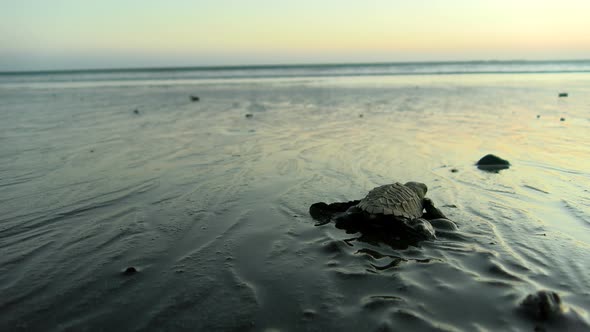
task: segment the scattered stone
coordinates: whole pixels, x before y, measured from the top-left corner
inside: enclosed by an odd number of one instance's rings
[[[458,169],[454,168],[450,170],[452,173],[457,173],[458,171]]]
[[[245,114],[245,117],[248,118],[252,118],[253,116],[253,114],[249,113]]]
[[[475,165],[481,170],[497,173],[501,170],[507,169],[510,167],[510,163],[506,160],[492,154],[488,154],[480,159]]]
[[[192,102],[196,102],[200,101],[200,98],[197,96],[192,95],[191,94],[190,99]]]
[[[317,314],[316,310],[308,309],[303,311],[303,316],[306,318],[312,318],[316,316]]]
[[[138,271],[135,267],[129,266],[131,267],[127,267],[123,273],[123,275],[128,276],[136,274]]]
[[[566,118],[562,117],[560,119],[561,122],[565,121],[565,119]]]
[[[564,310],[560,296],[554,292],[546,290],[542,290],[529,295],[520,303],[520,307],[523,312],[531,317],[531,318],[541,320],[548,320],[562,314]]]
[[[563,92],[561,93],[560,94],[559,92],[558,97],[562,98],[563,97],[568,97],[568,93]]]

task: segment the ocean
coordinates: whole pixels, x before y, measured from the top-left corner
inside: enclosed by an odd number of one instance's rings
[[[0,83],[21,83],[29,87],[34,83],[79,83],[83,82],[92,84],[99,82],[106,84],[113,84],[127,81],[131,81],[135,84],[151,84],[155,82],[165,82],[177,85],[181,83],[188,83],[194,80],[221,79],[301,78],[306,77],[334,77],[420,75],[504,74],[558,73],[590,73],[590,60],[534,61],[513,60],[515,61],[478,61],[456,62],[419,62],[348,64],[317,64],[283,65],[232,66],[148,68],[74,70],[34,71],[28,72],[8,71],[0,72]]]
[[[96,70],[0,73],[0,331],[331,331],[533,331],[590,330],[590,61],[476,61],[466,62],[265,66]],[[311,203],[359,200],[377,185],[421,181],[429,187],[427,195],[458,227],[457,231],[437,233],[437,239],[400,245],[375,237],[339,229],[332,222],[319,227],[309,213]],[[561,301],[560,309],[547,319],[523,310],[523,299],[542,290],[557,293]],[[473,164],[490,152],[510,161],[511,167],[496,173],[481,171]]]

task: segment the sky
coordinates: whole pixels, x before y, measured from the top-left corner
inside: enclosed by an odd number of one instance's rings
[[[0,0],[0,71],[108,68],[325,63],[529,59],[590,59],[590,0],[288,0]]]

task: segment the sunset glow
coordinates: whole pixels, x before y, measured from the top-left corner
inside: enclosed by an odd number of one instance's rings
[[[543,1],[522,0],[517,2],[504,0],[487,1],[443,0],[406,1],[384,0],[358,1],[303,1],[293,2],[264,0],[242,1],[231,0],[169,1],[104,0],[99,2],[65,0],[53,1],[2,1],[0,7],[3,16],[0,22],[0,70],[50,69],[54,68],[250,64],[273,63],[469,60],[476,59],[564,59],[586,58],[590,51],[590,2],[585,0]]]

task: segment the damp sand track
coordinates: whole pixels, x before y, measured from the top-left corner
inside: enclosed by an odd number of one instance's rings
[[[0,331],[122,330],[340,330],[531,331],[535,328],[583,330],[590,327],[590,236],[589,165],[590,101],[590,77],[586,74],[519,75],[420,76],[195,82],[189,84],[51,85],[22,88],[0,86]],[[395,249],[380,243],[366,243],[330,224],[317,228],[308,213],[310,203],[356,200],[378,184],[415,179],[427,183],[434,202],[459,225],[459,231],[408,249]],[[527,294],[540,289],[556,290],[570,309],[566,321],[534,324],[514,309]],[[472,164],[486,153],[495,153],[509,160],[513,166],[497,175],[477,170]],[[128,277],[120,273],[130,265],[140,272]],[[557,99],[557,89],[570,92],[568,100]],[[188,95],[199,94],[201,101],[192,104]]]

